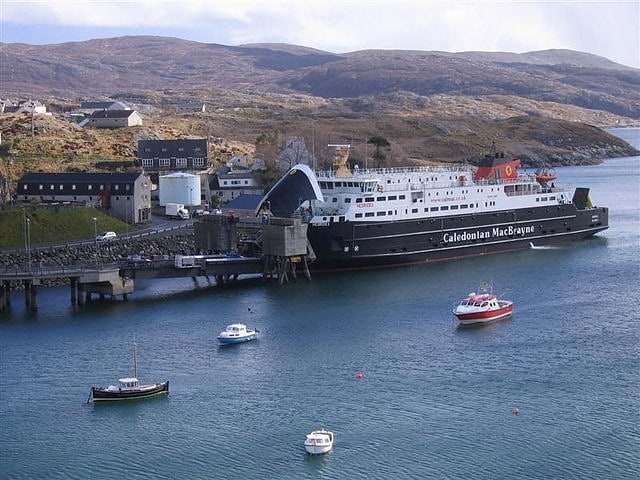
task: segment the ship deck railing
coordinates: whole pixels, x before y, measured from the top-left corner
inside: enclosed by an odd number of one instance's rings
[[[437,173],[460,172],[468,173],[470,169],[469,167],[461,166],[441,167],[443,166],[412,166],[410,167],[395,167],[373,168],[355,168],[351,170],[351,174],[370,175],[384,175],[410,173]],[[328,170],[317,170],[314,172],[317,178],[333,178],[336,172],[333,168]]]

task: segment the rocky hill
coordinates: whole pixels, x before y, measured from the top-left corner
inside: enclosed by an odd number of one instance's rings
[[[541,162],[556,164],[595,162],[604,157],[638,154],[630,146],[599,129],[611,126],[640,126],[640,72],[593,55],[561,49],[520,54],[475,52],[453,53],[420,51],[374,50],[337,54],[291,45],[247,45],[235,47],[191,42],[173,38],[137,36],[50,45],[0,44],[0,97],[17,99],[36,98],[44,102],[54,115],[34,117],[0,114],[4,160],[0,176],[12,178],[27,169],[56,170],[96,168],[96,161],[133,160],[137,154],[137,140],[152,138],[208,137],[223,139],[211,144],[210,156],[221,161],[233,154],[274,156],[290,137],[300,137],[323,163],[332,159],[328,143],[352,143],[354,160],[364,163],[374,150],[366,141],[376,135],[385,137],[392,146],[384,152],[387,164],[462,161],[483,155],[495,147],[532,165]],[[78,127],[64,116],[83,101],[108,99],[127,101],[142,114],[144,126],[119,130],[92,130]],[[187,104],[206,105],[205,112],[177,113]],[[256,146],[257,138],[269,139],[268,145]]]

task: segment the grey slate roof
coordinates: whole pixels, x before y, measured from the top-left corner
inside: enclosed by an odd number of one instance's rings
[[[127,118],[136,112],[132,110],[105,110],[93,112],[90,116],[91,119],[102,118]]]

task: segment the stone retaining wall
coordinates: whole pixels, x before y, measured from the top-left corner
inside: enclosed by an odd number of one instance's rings
[[[172,257],[177,254],[188,255],[197,254],[193,233],[183,233],[161,236],[136,238],[131,240],[122,238],[112,242],[99,244],[91,244],[76,246],[40,248],[36,246],[31,248],[31,261],[32,265],[45,267],[50,266],[68,266],[92,263],[97,259],[101,263],[111,263],[123,261],[130,255],[139,254],[150,258],[167,255]],[[24,270],[29,258],[25,251],[10,253],[0,253],[0,270]],[[66,284],[67,278],[53,281],[43,282],[43,286],[52,286]],[[22,288],[17,283],[13,288]]]

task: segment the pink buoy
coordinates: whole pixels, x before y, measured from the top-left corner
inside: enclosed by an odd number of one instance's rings
[[[513,411],[514,416],[515,415],[518,415],[519,413],[519,408],[516,407]]]
[[[358,373],[357,376],[358,379],[360,379],[364,378],[364,374],[362,373]]]

